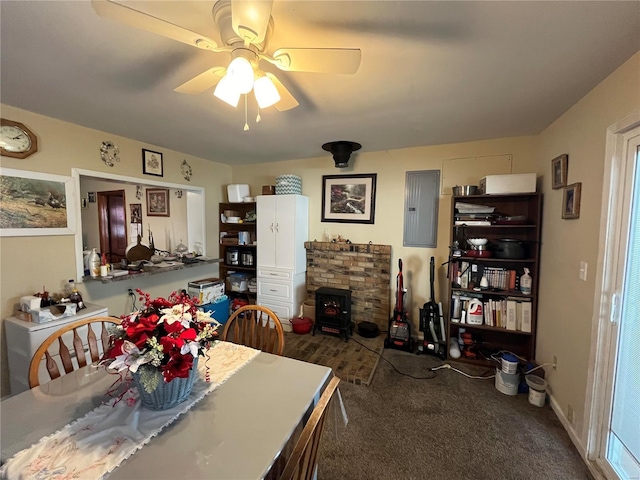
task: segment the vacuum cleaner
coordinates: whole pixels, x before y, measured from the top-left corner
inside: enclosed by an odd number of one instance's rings
[[[424,340],[417,350],[418,354],[422,353],[435,355],[442,359],[446,359],[447,342],[446,337],[447,333],[445,328],[442,308],[442,304],[435,302],[434,282],[435,270],[435,260],[432,255],[430,262],[430,299],[420,310],[420,317],[419,328],[424,334]]]
[[[388,331],[384,344],[385,348],[394,348],[404,350],[411,352],[413,349],[413,340],[411,336],[411,329],[406,309],[404,307],[404,296],[407,292],[403,285],[402,260],[399,258],[399,272],[397,276],[397,287],[396,302],[393,315],[389,320]]]

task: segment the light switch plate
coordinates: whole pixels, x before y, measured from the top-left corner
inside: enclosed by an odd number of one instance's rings
[[[587,272],[588,266],[587,262],[583,261],[580,261],[579,278],[580,280],[587,281]]]

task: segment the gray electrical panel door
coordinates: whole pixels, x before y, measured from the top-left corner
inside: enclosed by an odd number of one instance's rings
[[[435,248],[437,244],[437,237],[438,215],[440,183],[440,170],[428,170],[426,171],[411,171],[406,173],[403,246],[412,247],[430,247]]]

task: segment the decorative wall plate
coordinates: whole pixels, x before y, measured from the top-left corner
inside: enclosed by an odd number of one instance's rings
[[[120,162],[119,153],[119,148],[114,144],[110,141],[105,141],[101,143],[100,151],[100,155],[103,162],[108,166],[113,167],[115,164],[115,162]]]

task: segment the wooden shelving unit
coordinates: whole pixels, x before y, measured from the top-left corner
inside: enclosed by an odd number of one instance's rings
[[[463,253],[459,256],[450,255],[449,269],[449,307],[447,327],[449,337],[459,338],[460,332],[471,334],[473,344],[463,348],[462,356],[456,361],[484,366],[496,365],[489,356],[500,351],[509,351],[534,362],[536,340],[542,204],[542,194],[520,194],[454,196],[452,202],[451,223],[451,246],[457,240]],[[516,304],[526,302],[530,304],[531,314],[531,331],[523,331],[521,325],[522,317],[516,318],[516,329],[505,329],[506,319],[500,313],[500,324],[486,324],[496,320],[483,319],[483,324],[460,323],[465,299],[476,298],[482,302],[484,315],[490,300],[501,305],[508,300]],[[488,238],[490,248],[499,239],[521,240],[528,250],[526,258],[517,259],[473,256],[464,254],[471,247],[464,243],[467,238]],[[524,217],[523,221],[511,224],[469,225],[455,225],[461,218],[456,206],[458,202],[495,207],[495,213],[508,217]],[[516,285],[486,288],[479,289],[481,273],[492,267],[498,271],[515,271]],[[519,280],[527,267],[533,280],[531,294],[523,294],[519,288]],[[465,288],[456,283],[457,275],[467,265]],[[476,354],[476,359],[465,356],[465,348]],[[454,305],[460,303],[459,316]]]
[[[221,262],[219,270],[221,279],[227,280],[227,276],[232,272],[246,272],[252,277],[256,278],[257,250],[256,221],[248,222],[244,220],[249,212],[256,212],[256,202],[240,203],[230,203],[226,202],[219,204],[219,231],[221,232],[220,245],[220,254]],[[226,282],[226,294],[231,297],[238,297],[247,299],[251,303],[255,303],[256,294],[248,292],[234,292],[229,287],[229,282]],[[241,219],[243,219],[242,223],[223,223],[222,216],[226,210],[236,211]],[[250,243],[246,245],[238,245],[238,236],[239,232],[249,232],[250,239]],[[227,252],[228,254],[229,249],[237,249],[238,253],[237,257],[238,259],[237,265],[229,264]],[[243,262],[243,253],[250,252],[252,260],[251,265],[245,265]],[[222,232],[227,233],[224,237]]]

